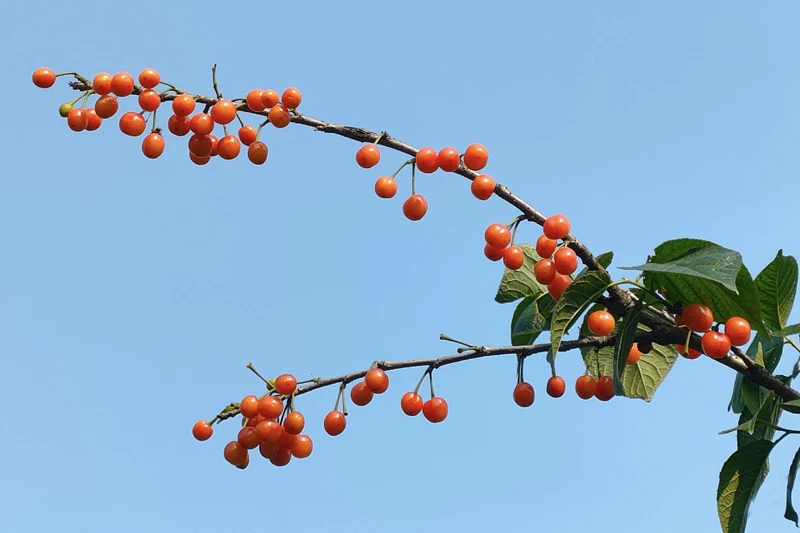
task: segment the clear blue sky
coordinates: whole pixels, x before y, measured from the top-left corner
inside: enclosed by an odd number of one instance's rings
[[[210,66],[217,61],[222,92],[233,98],[254,87],[303,90],[302,111],[317,118],[382,130],[417,146],[485,144],[491,152],[489,172],[545,213],[566,212],[577,235],[596,252],[615,250],[617,267],[639,263],[663,240],[685,236],[709,239],[740,251],[755,274],[781,249],[798,256],[800,146],[800,6],[795,2],[672,2],[658,7],[642,2],[429,2],[163,3],[147,0],[109,5],[33,1],[11,3],[5,7],[2,150],[4,167],[0,181],[0,362],[0,398],[4,415],[0,453],[0,529],[7,533],[289,531],[293,532],[586,531],[624,533],[718,530],[715,497],[719,468],[735,447],[735,437],[716,433],[737,423],[725,410],[734,374],[710,360],[680,361],[651,404],[622,399],[582,402],[571,393],[557,401],[543,394],[548,368],[543,357],[530,360],[526,372],[539,394],[528,411],[513,406],[514,357],[466,363],[437,371],[437,389],[451,404],[447,422],[436,426],[401,414],[398,399],[418,380],[418,369],[393,373],[390,391],[367,408],[352,410],[346,433],[334,439],[323,435],[321,421],[337,394],[327,389],[299,399],[317,446],[312,456],[280,470],[258,460],[244,473],[223,462],[221,447],[236,434],[237,422],[221,425],[210,442],[197,443],[189,435],[192,423],[261,388],[244,366],[250,360],[265,374],[292,372],[303,379],[365,368],[371,361],[447,355],[453,348],[437,339],[441,332],[479,344],[506,344],[513,307],[492,302],[502,269],[482,257],[482,231],[489,222],[510,220],[516,212],[500,201],[477,202],[462,178],[441,173],[419,179],[431,211],[419,224],[402,218],[401,199],[379,200],[371,190],[376,176],[391,171],[403,158],[385,151],[380,167],[367,172],[354,165],[355,143],[297,126],[265,132],[271,156],[262,168],[241,160],[196,167],[186,159],[185,139],[167,138],[167,152],[155,162],[140,155],[140,140],[122,136],[113,120],[95,133],[74,134],[58,119],[57,106],[75,95],[62,80],[48,92],[32,87],[29,74],[40,65],[87,74],[156,67],[165,79],[193,92],[210,94]],[[787,466],[800,440],[787,437],[773,455],[773,470],[751,512],[750,533],[795,531],[782,517]],[[571,385],[581,371],[578,354],[562,355],[558,368]],[[532,242],[539,228],[526,225],[519,237]]]

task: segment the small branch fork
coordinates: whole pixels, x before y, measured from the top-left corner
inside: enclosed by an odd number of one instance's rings
[[[413,157],[419,150],[413,146],[394,138],[384,131],[379,133],[357,127],[330,123],[298,113],[292,113],[291,122],[363,143],[374,143]],[[800,399],[800,392],[787,386],[737,348],[732,348],[733,353],[717,361],[746,376],[765,388],[774,391],[785,400]],[[676,326],[673,317],[666,311],[648,308],[640,316],[639,321],[652,330],[655,339],[673,339],[665,344],[685,342],[685,337]],[[618,316],[622,316],[635,305],[637,297],[625,288],[616,285],[608,288],[609,297],[602,297],[597,301]],[[494,194],[520,211],[523,219],[543,225],[546,217],[502,184],[497,182]],[[571,233],[563,239],[589,270],[606,271],[588,248]],[[491,352],[475,351],[470,354],[458,354],[464,358],[452,361],[447,358],[427,360],[423,363],[413,364],[409,362],[385,363],[384,369],[417,366],[435,361],[448,361],[439,365],[480,357],[500,354],[492,351],[501,348],[483,348]],[[77,81],[69,82],[72,89],[80,91],[91,91],[92,86],[89,80],[74,72]],[[467,169],[463,164],[454,173],[473,181],[481,173]],[[214,105],[220,97],[193,95],[196,102],[209,107]],[[365,375],[366,371],[333,378],[330,383],[345,383]],[[266,117],[268,112],[256,112],[249,109],[245,103],[239,103],[238,111]],[[173,101],[180,92],[172,85],[177,94],[161,93],[162,101]],[[700,350],[700,338],[693,334],[690,345]],[[320,387],[319,382],[300,389],[303,393]],[[215,93],[219,94],[216,83],[216,65],[214,65],[213,76]],[[136,84],[132,95],[139,95],[144,89]],[[534,345],[539,347],[534,353],[547,350],[546,345]],[[570,341],[563,344],[559,351],[565,350],[564,346],[573,346]],[[515,347],[515,351],[527,347]],[[516,351],[500,353],[520,353]]]

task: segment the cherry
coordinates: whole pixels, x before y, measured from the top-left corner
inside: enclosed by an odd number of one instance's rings
[[[536,246],[536,251],[539,256],[544,259],[549,259],[553,254],[557,246],[558,242],[553,239],[549,239],[546,235],[542,235],[537,239]]]
[[[248,148],[247,154],[250,161],[255,164],[258,165],[264,164],[266,162],[268,155],[268,148],[266,144],[261,141],[254,141]]]
[[[565,247],[556,251],[554,257],[555,266],[558,272],[565,275],[569,275],[575,272],[578,266],[578,259],[576,253],[571,248]]]
[[[182,116],[189,116],[194,110],[196,106],[196,102],[191,94],[183,93],[176,96],[172,103],[172,108],[175,115]]]
[[[262,456],[267,459],[272,459],[277,453],[280,448],[276,442],[271,442],[263,441],[259,446],[259,451]]]
[[[203,420],[200,420],[194,424],[192,429],[192,433],[195,439],[199,441],[203,441],[207,440],[212,436],[213,432],[213,427]]]
[[[306,435],[299,435],[297,441],[295,445],[291,450],[292,455],[297,458],[301,459],[306,458],[312,453],[313,449],[313,443],[311,439]]]
[[[553,376],[549,378],[547,383],[546,390],[547,394],[552,397],[555,398],[561,397],[565,393],[566,385],[565,381],[562,377],[558,376]]]
[[[565,238],[569,234],[571,227],[569,219],[564,214],[558,214],[547,218],[543,225],[543,231],[546,237],[550,239],[556,240]]]
[[[247,449],[237,441],[231,441],[224,447],[224,457],[226,461],[235,466],[245,465],[249,458],[249,455]]]
[[[87,116],[87,131],[92,131],[96,130],[101,126],[102,122],[102,118],[97,115],[95,109],[91,108],[87,108],[85,109]]]
[[[283,374],[275,378],[275,389],[279,394],[283,395],[287,395],[291,394],[296,391],[297,383],[297,379],[293,375],[289,374]]]
[[[112,95],[104,95],[97,99],[95,103],[95,110],[100,118],[105,119],[112,117],[117,111],[119,107],[118,101],[116,97]]]
[[[257,140],[258,133],[255,127],[251,125],[246,125],[241,127],[238,131],[238,136],[241,141],[243,145],[249,146]]]
[[[380,150],[375,144],[368,144],[361,147],[356,153],[356,161],[359,166],[366,169],[374,167],[380,160]]]
[[[35,70],[32,75],[32,80],[35,85],[40,88],[49,88],[53,86],[56,80],[56,76],[54,72],[50,69],[46,67],[40,67]]]
[[[203,165],[207,164],[210,160],[211,156],[199,157],[194,154],[190,151],[189,152],[189,157],[192,162],[198,165]]]
[[[283,93],[281,97],[281,101],[283,105],[290,109],[294,109],[298,107],[302,101],[302,94],[297,88],[293,87],[288,87]]]
[[[152,159],[158,158],[165,151],[165,143],[164,139],[160,133],[153,132],[147,135],[144,139],[142,145],[142,150],[144,155],[149,158]]]
[[[157,110],[161,103],[161,98],[158,93],[158,92],[152,89],[148,89],[140,93],[138,97],[138,103],[142,110],[150,112]]]
[[[190,121],[187,116],[183,116],[172,114],[168,120],[168,128],[170,132],[177,136],[184,136],[191,131],[190,126]]]
[[[210,157],[217,156],[219,152],[219,141],[217,137],[209,133],[208,137],[211,141],[211,150]]]
[[[401,408],[406,415],[411,416],[416,416],[422,411],[424,402],[422,396],[413,392],[406,392],[401,398]]]
[[[208,135],[213,131],[215,124],[211,116],[205,113],[198,113],[191,117],[189,123],[191,131],[199,135]]]
[[[290,461],[292,456],[291,452],[291,448],[279,447],[275,454],[270,458],[270,462],[275,466],[282,467],[288,465]]]
[[[549,259],[541,259],[534,264],[534,275],[539,284],[548,285],[553,282],[557,274],[557,270],[554,262]]]
[[[588,400],[594,396],[598,382],[593,376],[586,374],[577,378],[575,386],[576,393],[581,399]]]
[[[354,404],[358,406],[364,406],[370,403],[373,398],[373,392],[368,387],[366,383],[362,381],[353,386],[350,393],[351,399]]]
[[[505,249],[503,257],[504,265],[511,270],[517,270],[523,266],[525,257],[522,249],[517,246],[512,246]]]
[[[626,361],[626,365],[632,365],[637,363],[640,358],[642,353],[639,348],[636,342],[631,347],[628,354]]]
[[[369,370],[365,376],[365,382],[368,389],[375,394],[381,394],[387,390],[389,386],[389,378],[385,371],[379,368],[374,368]]]
[[[447,172],[453,172],[459,168],[460,164],[460,156],[457,150],[452,147],[445,147],[439,151],[437,158],[439,168]]]
[[[239,155],[241,147],[240,141],[235,135],[229,134],[218,141],[217,148],[219,155],[222,159],[229,160],[235,159]]]
[[[412,221],[417,221],[422,219],[428,211],[428,203],[424,196],[417,194],[413,194],[403,203],[403,212],[406,217],[407,218]]]
[[[277,444],[278,440],[283,432],[283,427],[276,421],[272,419],[267,419],[259,422],[256,426],[256,431],[263,442]]]
[[[479,200],[488,200],[492,195],[496,186],[495,180],[487,174],[481,174],[472,181],[471,188],[472,195]]]
[[[297,441],[297,435],[287,432],[285,427],[283,427],[280,435],[277,442],[278,446],[282,448],[290,450],[292,448],[293,448]]]
[[[748,321],[741,317],[730,317],[725,323],[725,333],[728,337],[732,345],[737,346],[745,345],[750,340],[751,334],[751,327]]]
[[[500,223],[494,223],[489,225],[485,231],[485,239],[488,244],[498,249],[503,249],[510,245],[512,236],[508,227]]]
[[[265,420],[259,413],[258,415],[257,415],[253,418],[247,419],[246,424],[244,425],[251,427],[255,427],[261,422]]]
[[[534,403],[535,397],[535,392],[533,387],[530,383],[524,382],[520,382],[514,387],[513,396],[514,402],[521,407],[529,407]]]
[[[280,97],[277,92],[271,89],[269,89],[262,92],[260,98],[263,105],[265,109],[274,107],[279,103]]]
[[[482,169],[487,165],[489,156],[488,151],[482,144],[474,143],[468,146],[464,154],[464,165],[471,170],[478,171]]]
[[[160,82],[160,74],[154,69],[150,68],[146,68],[141,71],[138,76],[139,84],[146,89],[152,89],[157,86]]]
[[[240,405],[240,411],[242,415],[246,418],[253,418],[259,414],[259,399],[254,395],[249,395],[241,400]]]
[[[238,465],[236,465],[236,468],[243,470],[247,468],[249,464],[249,453],[245,458],[244,462],[242,464]]]
[[[448,414],[448,406],[446,401],[440,397],[434,397],[423,404],[423,416],[429,421],[433,423],[439,423],[445,420]]]
[[[195,134],[188,140],[188,147],[191,153],[199,157],[211,156],[211,153],[213,144],[211,138],[207,135]]]
[[[686,347],[681,344],[677,344],[676,347],[679,354],[688,359],[695,359],[701,356],[703,353],[690,347],[687,354],[686,352]]]
[[[591,312],[587,319],[587,325],[589,330],[595,335],[604,336],[609,335],[614,330],[615,324],[615,318],[609,312],[602,310]]]
[[[86,111],[81,108],[72,108],[67,116],[67,123],[69,128],[74,131],[79,132],[86,129],[88,125],[88,117]]]
[[[572,281],[568,276],[561,274],[556,274],[553,280],[548,286],[548,292],[554,300],[558,301]]]
[[[271,124],[277,128],[283,128],[289,125],[291,121],[291,116],[287,109],[282,105],[279,104],[272,107],[268,113],[268,118]],[[262,97],[262,103],[263,101],[263,95]]]
[[[263,90],[259,89],[253,89],[247,93],[246,98],[246,103],[249,109],[255,112],[259,112],[263,111],[267,108],[262,101],[261,98],[263,94]]]
[[[701,345],[704,353],[714,359],[722,359],[727,355],[731,348],[731,341],[727,335],[713,331],[707,331],[701,339]]]
[[[246,427],[241,428],[238,434],[237,439],[240,444],[247,449],[255,449],[261,442],[261,438],[255,427],[246,426]]]
[[[118,72],[112,77],[111,86],[111,91],[119,97],[124,97],[130,95],[134,89],[134,80],[130,73],[124,72]]]
[[[387,199],[395,196],[398,186],[396,181],[394,178],[386,176],[382,176],[375,182],[375,192],[378,197]]]
[[[109,73],[103,72],[97,74],[93,79],[92,83],[92,87],[96,94],[101,96],[108,95],[111,91],[111,87],[112,77]]]
[[[430,147],[420,149],[415,157],[416,165],[417,169],[424,173],[433,173],[439,168],[437,151]]]
[[[691,304],[684,309],[682,316],[684,324],[691,330],[699,333],[703,333],[709,330],[713,324],[713,314],[708,307],[700,304]]]
[[[346,416],[340,411],[331,411],[326,416],[324,420],[324,430],[331,436],[336,436],[341,434],[346,429]]]
[[[614,389],[614,379],[610,376],[601,376],[597,382],[595,390],[595,395],[599,400],[604,401],[608,401],[615,396]]]
[[[139,136],[146,130],[146,121],[140,113],[130,111],[125,113],[120,117],[119,124],[120,130],[127,135],[132,136]]]
[[[299,435],[305,427],[305,420],[303,415],[298,411],[293,411],[287,415],[283,423],[284,429],[286,432],[292,435]]]
[[[487,243],[484,248],[484,255],[492,261],[498,261],[504,258],[505,248],[501,249],[496,248],[493,246]]]
[[[232,101],[225,99],[220,99],[211,107],[210,114],[214,122],[225,126],[235,120],[237,113],[237,107]]]

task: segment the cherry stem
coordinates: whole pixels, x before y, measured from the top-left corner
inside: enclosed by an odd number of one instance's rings
[[[269,385],[269,381],[262,376],[255,368],[251,362],[247,362],[249,363],[245,366],[251,371],[266,384]]]
[[[400,171],[406,166],[415,162],[415,158],[414,160],[413,158],[406,161],[389,177],[394,178],[395,178]]]
[[[80,101],[79,100],[88,96],[92,90],[87,90],[81,94],[76,98],[70,102],[69,103],[70,106],[74,106],[76,102]]]
[[[212,67],[212,82],[214,91],[216,95],[217,99],[222,99],[222,95],[219,90],[218,87],[217,83],[216,74],[217,64],[215,63]]]
[[[453,338],[443,333],[439,335],[441,340],[452,342],[466,347],[470,349],[475,349],[475,346]]]
[[[89,91],[87,91],[84,96],[83,101],[81,104],[81,108],[84,109],[88,101],[89,96],[95,91],[91,90]]]
[[[236,119],[237,118],[241,126],[242,127],[246,126],[245,125],[243,121],[237,111],[236,115]]]
[[[346,386],[345,383],[341,383],[337,393],[336,401],[335,402],[334,411],[338,411],[340,401],[341,399],[343,403],[342,397]]]
[[[168,87],[177,94],[182,94],[186,92],[178,88],[174,85],[167,82],[161,81],[160,80],[160,84]]]
[[[517,372],[516,370],[517,378],[517,384],[518,384],[524,381],[524,358],[518,354],[517,357]]]
[[[416,166],[415,159],[412,165],[411,185],[411,189],[412,197],[415,193],[415,172]]]
[[[430,388],[431,400],[435,397],[434,387],[432,374],[433,374],[432,368],[428,367],[431,369],[428,373]]]
[[[56,78],[64,76],[72,75],[73,76],[82,83],[88,84],[92,83],[88,79],[76,72],[61,72],[63,73],[54,74]]]
[[[156,123],[157,109],[153,111],[152,118],[151,132],[155,132],[157,128]]]
[[[383,137],[387,135],[388,134],[384,131],[383,130],[374,142],[373,144],[377,146]]]
[[[422,375],[416,386],[414,390],[414,394],[418,394],[418,392],[425,378],[428,374],[432,372],[433,368],[433,365],[429,365],[426,369]]]
[[[342,382],[340,386],[340,393],[342,408],[342,412],[346,417],[348,413],[346,407],[345,396],[346,382]]]

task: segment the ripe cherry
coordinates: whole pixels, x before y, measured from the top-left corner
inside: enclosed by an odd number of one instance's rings
[[[427,212],[428,208],[427,200],[420,194],[412,194],[404,203],[402,207],[403,212],[406,217],[407,218],[412,221],[417,221],[422,219]]]
[[[504,265],[511,270],[517,270],[523,266],[525,257],[522,249],[517,246],[512,246],[505,249],[503,257]]]
[[[134,86],[134,80],[130,73],[124,72],[118,72],[112,77],[111,86],[111,91],[119,97],[124,97],[129,95],[133,92]]]
[[[575,272],[578,266],[578,259],[576,253],[571,248],[565,247],[556,251],[554,257],[555,266],[558,272],[565,275],[569,275]]]
[[[488,200],[492,195],[496,186],[495,180],[487,174],[481,174],[472,181],[471,190],[473,196],[480,200]]]
[[[138,103],[142,110],[150,112],[157,110],[161,103],[161,98],[158,93],[158,92],[152,89],[148,89],[140,93],[138,97]]]
[[[394,178],[386,176],[382,176],[375,182],[375,192],[378,197],[387,199],[394,197],[397,191],[398,187],[396,180]]]
[[[484,248],[484,254],[489,260],[494,261],[498,261],[504,258],[505,248],[501,249],[496,248],[493,246],[487,243]]]
[[[375,394],[381,394],[387,390],[389,386],[389,378],[385,371],[379,368],[374,368],[369,370],[365,376],[365,382],[368,389]]]
[[[695,359],[701,356],[703,353],[690,347],[687,354],[686,347],[681,344],[676,344],[677,352],[687,359]]]
[[[641,352],[636,342],[631,347],[628,354],[626,361],[626,365],[631,365],[636,364],[639,360],[641,356]]]
[[[46,67],[40,67],[35,70],[32,75],[32,80],[35,85],[40,88],[49,88],[53,86],[56,80],[56,76],[54,72],[50,69]]]
[[[95,103],[95,110],[100,118],[105,119],[112,117],[117,111],[119,107],[118,101],[116,97],[112,95],[104,95],[97,99]]]
[[[302,101],[302,94],[297,88],[293,87],[288,87],[283,93],[281,97],[281,101],[283,105],[290,109],[294,109],[298,107]]]
[[[194,154],[190,151],[189,152],[189,157],[191,161],[197,165],[203,165],[207,164],[210,160],[211,156],[199,157]]]
[[[460,165],[460,156],[457,150],[452,147],[445,147],[439,151],[437,158],[438,165],[443,171],[450,172],[457,170]]]
[[[556,398],[563,396],[566,388],[566,384],[563,378],[559,376],[551,376],[547,382],[546,391],[549,396]]]
[[[191,131],[190,126],[190,121],[187,116],[183,116],[172,114],[168,120],[168,128],[170,132],[177,136],[185,136]]]
[[[172,108],[175,115],[182,116],[189,116],[194,110],[196,106],[196,102],[191,94],[183,93],[176,96],[172,103]]]
[[[571,227],[569,219],[564,214],[556,214],[546,219],[543,226],[543,230],[544,234],[547,238],[556,240],[565,238],[569,234]]]
[[[218,144],[219,146],[219,141],[217,137],[212,134],[207,135],[211,141],[211,151],[210,156],[213,157],[218,155],[219,151]]]
[[[247,449],[237,441],[231,441],[224,447],[224,457],[226,461],[235,466],[240,466],[245,464],[249,458]]]
[[[370,403],[373,398],[373,392],[370,390],[365,382],[361,381],[352,387],[350,393],[351,399],[354,404],[358,406],[364,406]]]
[[[259,446],[259,451],[262,456],[267,459],[272,459],[277,453],[280,448],[276,442],[271,442],[263,441]]]
[[[271,124],[277,128],[283,128],[289,125],[291,121],[291,116],[287,109],[282,105],[274,105],[268,113],[268,118]]]
[[[247,419],[246,423],[245,425],[249,427],[255,427],[261,422],[266,419],[259,414],[253,418]]]
[[[275,378],[275,389],[279,394],[283,395],[287,395],[291,394],[296,391],[297,383],[297,379],[293,375],[289,374],[283,374]]]
[[[556,240],[550,239],[545,235],[541,235],[537,240],[536,245],[536,251],[539,256],[544,259],[548,259],[551,258],[556,248],[558,243]]]
[[[411,416],[416,416],[422,411],[424,402],[422,396],[413,392],[406,392],[401,398],[401,408],[406,415]]]
[[[218,153],[221,158],[227,160],[235,159],[240,154],[241,145],[239,140],[235,135],[229,134],[220,139],[217,146]]]
[[[271,89],[261,92],[261,101],[265,108],[273,108],[279,103],[280,97],[276,91]]]
[[[440,397],[434,397],[423,404],[423,416],[429,421],[433,423],[439,423],[445,420],[448,414],[448,406],[446,401]]]
[[[288,465],[292,457],[290,448],[279,447],[275,453],[270,459],[270,461],[274,466],[281,467]]]
[[[485,231],[485,241],[492,246],[498,249],[503,249],[510,245],[512,236],[508,227],[500,223],[494,223],[489,225]]]
[[[700,304],[691,304],[683,310],[682,316],[684,324],[691,330],[699,333],[703,333],[709,330],[713,324],[713,314],[708,307]]]
[[[212,141],[208,135],[193,134],[188,141],[188,147],[191,153],[199,157],[211,156],[212,146]]]
[[[361,167],[366,169],[374,167],[380,160],[380,150],[375,144],[366,144],[357,151],[355,157],[357,164]]]
[[[593,397],[596,391],[598,381],[591,375],[586,374],[577,378],[575,388],[577,395],[582,399],[587,400]]]
[[[158,71],[152,68],[144,68],[139,74],[138,79],[140,85],[146,89],[152,89],[156,87],[160,82],[160,75]]]
[[[119,126],[121,131],[127,135],[132,136],[139,136],[146,130],[146,122],[142,115],[135,112],[130,111],[125,113],[120,117]]]
[[[425,147],[418,151],[415,157],[416,165],[417,169],[424,173],[433,173],[439,168],[437,151],[430,147]]]
[[[194,424],[192,429],[192,433],[195,439],[199,441],[203,441],[207,440],[212,436],[213,432],[213,427],[204,420],[200,420]]]
[[[595,395],[599,400],[604,401],[608,401],[615,396],[614,387],[614,379],[610,376],[602,376],[598,379],[595,391]]]
[[[714,359],[722,359],[727,355],[731,348],[731,341],[727,335],[713,331],[707,331],[701,339],[701,345],[704,353]]]
[[[198,113],[191,117],[189,123],[191,131],[199,135],[208,135],[213,131],[215,124],[211,116],[205,113]]]
[[[286,432],[292,435],[299,435],[305,427],[305,420],[303,415],[298,411],[293,411],[287,415],[283,423],[284,428]]]
[[[74,108],[67,114],[67,119],[68,127],[72,130],[78,132],[82,131],[86,129],[88,125],[88,117],[84,109],[80,108]]]
[[[297,441],[297,435],[287,432],[285,427],[283,427],[281,433],[280,437],[278,439],[277,444],[282,448],[289,449],[293,448]]]
[[[111,91],[111,87],[112,77],[109,73],[103,72],[97,74],[93,79],[92,83],[92,87],[96,94],[101,96],[108,95]]]
[[[732,345],[737,346],[745,345],[750,340],[751,334],[751,327],[748,321],[741,317],[730,317],[725,323],[725,333],[728,337]]]
[[[572,281],[568,276],[560,274],[556,274],[553,280],[548,286],[548,292],[554,300],[558,301]]]
[[[268,157],[268,148],[266,144],[261,141],[256,141],[249,145],[247,153],[249,160],[256,165],[260,165],[265,163]]]
[[[313,443],[311,439],[306,435],[299,435],[297,441],[295,445],[291,450],[292,455],[297,458],[301,459],[310,456],[313,450]]]
[[[240,429],[238,433],[237,439],[240,444],[247,449],[253,449],[257,447],[260,443],[262,439],[259,435],[256,428],[247,426]]]
[[[254,395],[248,395],[241,400],[240,405],[240,411],[242,415],[246,418],[253,418],[259,414],[259,399]]]
[[[487,165],[489,156],[488,151],[482,144],[475,143],[468,145],[463,157],[465,166],[471,170],[478,171],[482,169]]]
[[[338,436],[346,429],[346,416],[340,411],[331,411],[326,416],[324,420],[324,430],[331,436]]]
[[[534,264],[534,275],[539,284],[548,285],[553,282],[557,274],[557,270],[554,262],[549,259],[541,259]]]
[[[266,395],[259,401],[258,410],[259,414],[268,419],[276,419],[282,412],[284,407],[281,399],[274,396]]]
[[[165,142],[163,136],[159,133],[154,132],[147,135],[143,140],[142,147],[143,154],[150,159],[154,159],[162,155],[165,149]]]
[[[259,422],[256,426],[256,431],[263,442],[268,442],[276,445],[283,431],[283,427],[276,421],[272,419],[266,419]]]
[[[535,392],[533,387],[530,383],[524,382],[520,382],[515,387],[513,391],[513,399],[516,404],[521,407],[529,407],[534,404],[535,396]]]
[[[255,127],[251,125],[246,125],[241,127],[238,131],[238,136],[241,141],[243,145],[249,146],[257,140],[258,133]]]
[[[87,122],[86,131],[95,131],[101,126],[102,122],[102,118],[96,113],[95,109],[91,108],[86,108],[85,110],[87,117]]]
[[[220,99],[211,107],[210,114],[214,122],[225,126],[235,120],[237,113],[237,107],[232,101],[225,99]]]
[[[587,327],[593,334],[601,336],[606,336],[613,332],[616,322],[614,316],[608,312],[603,310],[597,310],[588,315],[587,322]]]
[[[247,93],[246,98],[246,103],[249,109],[256,112],[260,112],[265,110],[266,108],[261,99],[264,90],[258,89],[253,89]]]

